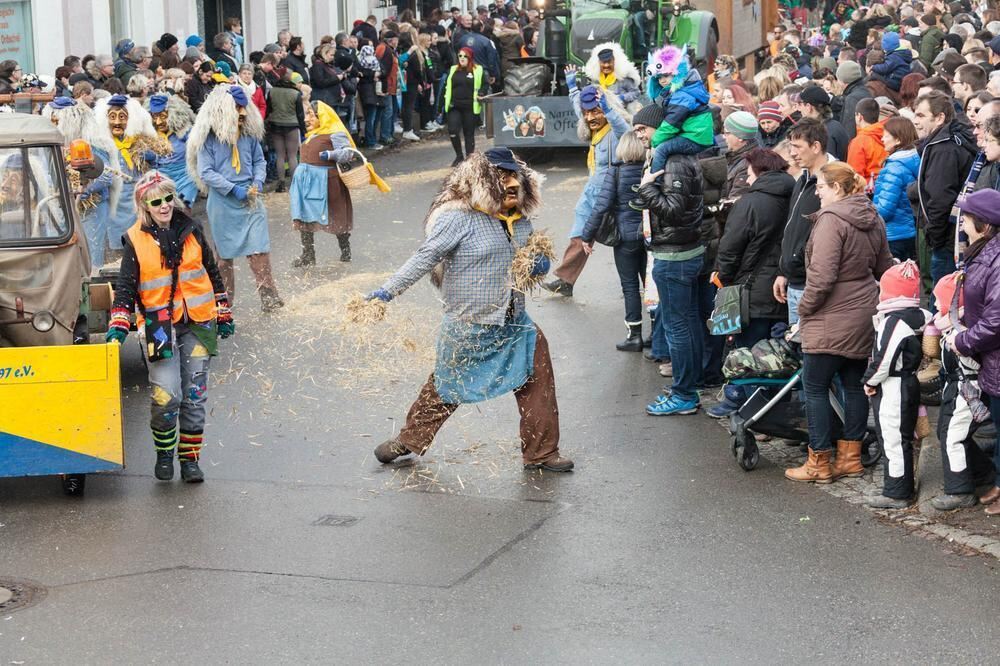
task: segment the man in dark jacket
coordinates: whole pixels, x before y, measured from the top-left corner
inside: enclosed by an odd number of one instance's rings
[[[826,129],[828,137],[827,152],[838,160],[844,160],[847,155],[848,146],[850,142],[847,131],[841,123],[832,117],[831,102],[830,96],[819,85],[808,85],[801,94],[798,109],[804,117],[814,118],[821,121]]]
[[[359,38],[359,42],[362,38],[368,41],[373,45],[378,42],[378,32],[377,27],[378,21],[377,17],[373,15],[369,15],[365,21],[357,23],[351,34]]]
[[[463,47],[468,47],[472,49],[475,63],[482,65],[488,76],[491,86],[495,81],[499,81],[501,76],[499,56],[492,41],[482,33],[482,24],[477,21],[473,21],[472,30],[463,34],[458,43],[456,51]]]
[[[652,249],[654,258],[653,277],[660,294],[661,304],[655,323],[653,338],[653,353],[668,346],[674,379],[671,389],[647,406],[647,413],[654,416],[693,414],[701,407],[697,387],[701,382],[703,361],[703,336],[698,304],[699,282],[704,262],[705,247],[700,238],[700,228],[704,211],[704,202],[701,169],[695,156],[673,155],[668,159],[663,172],[644,174],[636,196],[630,204],[633,208],[649,211]],[[637,123],[633,127],[637,137],[648,147],[656,128]],[[635,116],[639,119],[644,117],[641,109]]]
[[[773,295],[777,301],[788,305],[789,323],[794,324],[798,322],[798,303],[805,288],[806,279],[805,260],[805,249],[812,227],[810,216],[820,209],[820,202],[816,192],[817,171],[830,160],[827,151],[828,136],[824,126],[818,119],[804,118],[789,133],[791,159],[803,170],[796,183],[790,199],[789,216],[782,236],[778,275],[773,284]]]
[[[837,79],[845,86],[842,96],[842,111],[839,119],[840,123],[847,132],[848,140],[853,139],[856,133],[855,120],[856,103],[862,99],[870,98],[871,94],[865,84],[866,80],[859,64],[853,61],[846,61],[839,65],[836,73]]]
[[[291,39],[289,46],[289,52],[282,62],[283,66],[301,75],[305,84],[310,85],[309,67],[305,55],[305,48],[301,37],[296,36]]]
[[[920,24],[921,36],[919,48],[919,59],[928,71],[931,71],[934,59],[941,51],[943,47],[944,37],[944,32],[938,27],[936,14],[930,13],[925,13],[919,20]]]
[[[957,215],[955,204],[978,152],[974,138],[967,126],[956,120],[951,98],[938,91],[933,91],[919,98],[915,110],[914,124],[922,141],[918,146],[921,157],[917,186],[919,206],[918,226],[923,232],[923,241],[930,250],[929,269],[933,285],[955,270],[954,253],[954,238]]]
[[[239,64],[233,54],[234,46],[231,37],[227,32],[222,32],[215,35],[213,39],[213,47],[207,54],[215,63],[224,62],[228,64],[232,72],[236,73],[239,69]]]

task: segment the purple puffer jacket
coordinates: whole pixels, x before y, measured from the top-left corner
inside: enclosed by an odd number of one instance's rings
[[[964,324],[969,328],[958,334],[955,343],[961,355],[978,358],[982,366],[978,376],[980,388],[992,396],[1000,396],[1000,235],[993,238],[967,266],[964,284]]]

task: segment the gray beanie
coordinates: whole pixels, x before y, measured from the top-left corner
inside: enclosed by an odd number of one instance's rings
[[[854,61],[845,61],[838,66],[836,76],[840,82],[848,85],[862,78],[863,74],[860,65]]]
[[[645,106],[634,114],[632,120],[632,125],[642,125],[654,128],[659,127],[665,117],[665,109],[654,103]]]
[[[757,120],[753,115],[746,111],[737,111],[729,114],[724,122],[724,126],[727,131],[744,141],[753,139],[757,136],[758,124]]]

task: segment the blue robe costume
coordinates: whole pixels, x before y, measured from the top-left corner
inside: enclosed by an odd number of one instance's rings
[[[175,182],[177,193],[189,208],[193,206],[196,200],[198,192],[196,184],[188,172],[186,156],[187,135],[180,137],[173,132],[166,136],[172,149],[171,155],[162,156],[151,153],[147,156],[147,160],[158,170],[163,172]]]
[[[85,210],[81,215],[81,221],[87,241],[92,269],[96,270],[104,265],[105,245],[113,242],[115,238],[109,234],[110,226],[110,191],[114,177],[107,167],[98,178],[91,181],[84,189],[85,197],[96,193],[100,200],[96,207]],[[101,149],[92,146],[92,153],[107,166],[111,164],[109,155]],[[121,235],[116,237],[120,244]]]
[[[206,208],[212,235],[221,258],[230,259],[256,254],[269,253],[270,246],[266,212],[262,198],[257,198],[254,202],[238,200],[231,192],[235,186],[250,187],[254,185],[262,192],[266,174],[266,164],[260,142],[254,138],[241,135],[236,144],[240,161],[239,171],[232,164],[233,148],[231,144],[221,143],[213,132],[208,137],[197,156],[197,167],[199,176],[209,189]]]

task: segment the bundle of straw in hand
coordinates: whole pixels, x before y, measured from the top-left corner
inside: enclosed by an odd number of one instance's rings
[[[524,293],[537,288],[545,278],[545,274],[531,275],[537,257],[543,256],[551,260],[555,259],[554,245],[552,240],[545,232],[537,231],[531,234],[525,244],[516,250],[511,269],[512,288],[516,291]]]
[[[347,321],[356,324],[368,325],[382,321],[386,317],[387,303],[379,299],[366,300],[361,294],[356,294],[345,304],[346,316]]]

